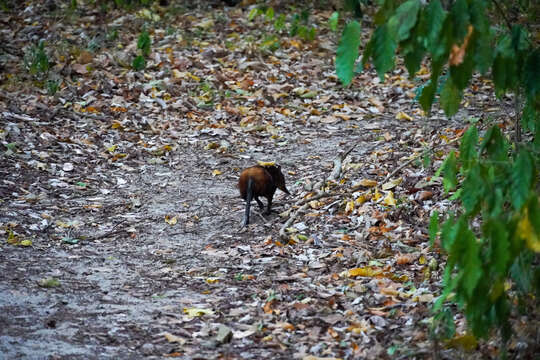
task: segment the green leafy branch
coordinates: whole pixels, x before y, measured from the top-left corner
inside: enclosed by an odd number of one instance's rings
[[[456,214],[449,214],[440,229],[441,245],[448,255],[443,281],[443,291],[434,308],[438,313],[436,320],[453,321],[450,310],[445,307],[446,301],[453,301],[465,312],[469,327],[475,336],[489,336],[491,328],[499,328],[502,341],[502,354],[511,335],[510,318],[515,307],[513,303],[527,304],[531,298],[536,303],[528,306],[536,309],[540,290],[540,271],[538,267],[538,254],[540,250],[540,206],[539,199],[540,135],[540,48],[536,45],[526,27],[520,24],[499,28],[500,32],[494,32],[488,12],[490,3],[484,0],[455,0],[447,12],[438,0],[433,0],[426,4],[418,0],[384,0],[374,18],[377,26],[363,50],[362,68],[371,60],[382,81],[385,73],[393,69],[397,50],[403,56],[405,66],[412,78],[426,57],[431,61],[431,76],[429,81],[419,89],[418,102],[428,114],[437,95],[443,110],[450,117],[458,111],[464,91],[475,72],[492,77],[495,95],[499,97],[508,92],[514,92],[516,100],[515,143],[511,143],[496,125],[485,133],[481,142],[476,127],[470,127],[461,140],[459,152],[450,152],[440,171],[444,172],[443,184],[446,191],[457,190],[451,199],[459,200],[461,207]],[[336,73],[344,85],[349,85],[353,79],[360,48],[360,24],[354,19],[345,25],[336,54]],[[434,212],[430,225],[430,237],[434,240],[439,230],[439,215]],[[445,326],[444,335],[452,336],[455,328],[453,323]],[[521,130],[526,132],[525,142],[522,142]],[[524,99],[520,108],[520,96]]]
[[[140,55],[134,58],[132,65],[133,69],[137,71],[143,70],[146,66],[146,59],[150,54],[151,44],[151,40],[148,32],[145,27],[138,38],[137,47],[140,51]]]

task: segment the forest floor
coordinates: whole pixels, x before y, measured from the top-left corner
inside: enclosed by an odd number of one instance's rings
[[[432,358],[435,353],[444,359],[496,357],[496,346],[467,337],[462,316],[455,318],[459,336],[451,343],[434,343],[429,332],[431,305],[440,292],[444,255],[429,245],[428,226],[432,211],[446,212],[452,205],[434,173],[468,123],[510,125],[511,98],[503,108],[484,93],[492,87],[484,79],[476,78],[459,114],[450,122],[437,108],[427,117],[420,109],[414,90],[430,77],[426,68],[410,80],[400,63],[382,83],[372,68],[358,74],[350,87],[343,88],[335,75],[333,60],[338,36],[325,25],[332,12],[315,10],[310,20],[319,27],[314,42],[278,32],[263,15],[248,21],[249,7],[155,7],[142,11],[110,10],[103,14],[95,6],[70,9],[65,5],[26,1],[27,7],[1,13],[0,28],[0,240],[0,358],[89,359],[93,358],[272,359],[331,359]],[[240,225],[245,205],[236,188],[239,172],[260,160],[281,164],[291,196],[277,191],[272,215],[264,216],[252,205],[252,224],[241,230]],[[144,23],[153,39],[144,71],[130,69]],[[29,47],[43,38],[50,67],[47,73],[30,75],[24,65],[37,61]],[[517,340],[509,348],[517,353],[523,348]],[[372,30],[365,28],[364,43]],[[315,199],[321,188],[326,195]]]

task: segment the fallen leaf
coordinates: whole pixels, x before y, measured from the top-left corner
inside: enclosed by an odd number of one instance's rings
[[[209,309],[199,308],[184,308],[183,310],[185,314],[186,314],[190,317],[200,317],[204,315],[212,315],[214,314],[213,310]]]
[[[374,187],[377,185],[377,181],[368,179],[363,179],[353,185],[358,185],[366,187]]]
[[[22,240],[20,243],[20,245],[25,247],[32,246],[32,241],[30,240]]]
[[[396,114],[396,119],[398,120],[402,120],[413,121],[413,118],[408,115],[405,113],[401,111]]]
[[[413,263],[416,257],[410,254],[399,254],[401,255],[396,255],[396,264],[400,265]]]
[[[177,222],[177,218],[176,216],[172,217],[171,217],[168,215],[166,215],[165,218],[165,222],[170,225],[175,225]]]
[[[177,336],[167,332],[163,334],[169,343],[178,343],[182,345],[186,343],[186,339]]]
[[[393,192],[389,190],[386,196],[383,201],[383,203],[389,206],[396,206],[397,203],[393,195]]]
[[[396,179],[395,179],[388,182],[384,184],[383,184],[381,188],[384,190],[388,190],[393,188],[400,184],[403,180],[401,177]]]
[[[266,302],[264,306],[263,307],[263,311],[268,314],[271,314],[273,311],[272,306],[274,302],[274,300],[272,300],[267,302]]]

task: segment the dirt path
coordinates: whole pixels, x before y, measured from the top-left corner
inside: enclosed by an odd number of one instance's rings
[[[151,23],[152,47],[146,70],[136,72],[124,64],[138,53],[136,45],[144,21],[141,14],[112,10],[105,19],[92,7],[59,18],[34,5],[2,22],[9,33],[18,34],[13,48],[45,36],[58,65],[50,71],[62,77],[62,86],[54,96],[45,95],[26,73],[17,77],[3,76],[0,94],[0,267],[0,358],[11,359],[129,359],[175,357],[185,359],[290,359],[341,358],[345,359],[430,358],[432,347],[427,325],[431,320],[430,306],[439,291],[444,258],[428,246],[427,225],[432,210],[443,212],[450,206],[432,173],[445,154],[435,154],[425,168],[419,163],[424,149],[458,137],[460,124],[442,119],[436,110],[428,120],[422,117],[413,89],[425,82],[421,79],[410,80],[400,66],[382,83],[373,69],[361,73],[347,89],[338,84],[333,63],[337,36],[322,25],[316,41],[309,43],[283,35],[277,51],[257,48],[273,25],[260,17],[254,22],[248,21],[248,8],[202,8],[183,13],[156,9],[169,22]],[[265,218],[252,206],[252,226],[238,232],[244,206],[235,187],[239,171],[259,160],[274,160],[282,165],[291,197],[277,191],[273,213]],[[288,239],[279,238],[279,230],[299,200],[313,196],[314,184],[325,179],[331,171],[334,157],[359,142],[347,158],[340,178],[326,186],[338,195],[315,200],[287,231]],[[104,46],[89,54],[73,35],[83,32],[106,39],[100,22],[121,27],[116,40],[103,40]],[[470,105],[458,118],[481,114],[489,106],[470,95]],[[20,51],[0,64],[16,73],[24,55]],[[79,47],[65,57],[59,54],[65,37]],[[384,177],[414,156],[419,158],[387,181]],[[457,358],[459,350],[442,349],[442,358]],[[330,14],[316,12],[315,20],[325,24]]]
[[[0,350],[5,358],[135,358],[161,355],[177,351],[177,343],[167,343],[164,333],[187,335],[193,331],[210,333],[217,322],[231,325],[228,314],[236,310],[250,314],[248,309],[240,310],[253,295],[262,296],[275,286],[272,267],[285,267],[293,274],[303,269],[293,259],[262,253],[265,257],[251,258],[267,237],[276,236],[280,221],[276,212],[266,219],[256,214],[249,229],[238,232],[244,205],[236,189],[238,169],[254,163],[256,159],[274,159],[283,165],[284,170],[300,174],[303,168],[314,168],[326,173],[341,142],[354,140],[353,131],[344,126],[312,129],[300,137],[313,139],[312,143],[293,142],[280,146],[261,146],[259,151],[244,155],[245,159],[230,157],[202,149],[206,141],[215,140],[212,136],[178,144],[162,165],[145,165],[125,169],[102,165],[96,173],[91,165],[80,163],[80,171],[91,178],[94,189],[110,189],[104,195],[90,189],[78,190],[73,186],[55,187],[51,177],[14,171],[16,160],[2,171],[8,178],[27,181],[27,189],[40,189],[38,199],[29,206],[16,195],[18,186],[3,186],[2,222],[33,223],[24,225],[34,230],[32,248],[3,246],[0,255],[0,298],[1,316]],[[255,358],[266,357],[275,352],[271,349],[252,349],[253,344],[232,344],[219,349],[209,342],[203,356],[196,340],[191,354],[187,345],[182,352],[193,358],[211,358],[230,351],[252,351]],[[183,308],[213,308],[218,315],[211,320],[196,324],[183,314]],[[244,273],[254,274],[260,281],[241,282],[229,289],[231,277]],[[278,193],[274,210],[279,212],[289,208],[294,198],[287,199]],[[292,193],[301,191],[297,176],[286,175]],[[229,276],[225,283],[209,286],[204,278]],[[40,280],[56,278],[61,286],[39,286]],[[176,216],[178,221],[173,227],[164,221],[166,215]],[[32,127],[20,122],[26,137],[31,136]],[[73,184],[74,180],[66,172],[60,181]],[[47,222],[35,215],[41,211],[50,216]],[[225,173],[219,177],[211,176],[216,167]],[[64,228],[62,219],[70,218],[70,225]],[[76,244],[66,243],[70,239],[78,240]],[[202,295],[210,290],[212,296]],[[292,346],[287,353],[295,352]],[[306,159],[308,153],[314,160]]]

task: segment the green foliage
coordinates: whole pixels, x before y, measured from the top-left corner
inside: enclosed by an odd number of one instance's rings
[[[132,63],[132,68],[136,71],[143,70],[146,66],[146,58],[150,55],[151,40],[148,31],[144,28],[138,38],[137,47],[140,51],[140,55],[135,57]]]
[[[453,115],[458,112],[461,96],[460,91],[455,85],[452,78],[448,78],[443,87],[440,98],[441,104],[445,113],[449,116]]]
[[[328,21],[328,25],[330,29],[334,32],[338,31],[337,30],[338,23],[339,17],[339,13],[337,12],[333,12]]]
[[[249,21],[253,21],[257,16],[263,13],[263,10],[260,8],[252,8],[248,15],[248,19]]]
[[[538,267],[533,265],[534,253],[540,252],[540,207],[538,195],[535,191],[538,180],[537,168],[540,161],[538,157],[534,158],[529,151],[521,149],[509,157],[508,152],[510,145],[497,127],[491,128],[480,145],[476,127],[470,127],[463,137],[459,159],[452,153],[444,163],[444,183],[453,188],[458,182],[458,170],[463,179],[460,200],[465,211],[457,216],[450,216],[442,226],[441,238],[442,246],[449,255],[443,281],[444,290],[434,309],[439,311],[451,292],[455,294],[454,301],[464,310],[469,326],[476,336],[486,336],[492,327],[499,328],[504,341],[508,340],[510,333],[509,317],[514,298],[525,299],[540,291],[538,280]],[[469,224],[481,219],[481,227],[471,229]],[[509,280],[520,286],[508,288]],[[529,266],[520,266],[525,261]]]
[[[306,9],[299,13],[294,14],[288,18],[285,14],[280,14],[276,16],[274,9],[265,5],[261,5],[250,10],[247,17],[249,21],[253,21],[260,16],[264,16],[264,20],[268,23],[273,23],[274,30],[279,33],[288,26],[288,32],[290,36],[297,36],[306,41],[313,41],[316,36],[316,26],[309,24],[309,13]],[[275,43],[269,46],[270,39],[277,38],[278,35],[268,34],[264,37],[262,46],[260,47],[272,50],[279,48],[279,44]]]
[[[419,0],[409,0],[398,7],[393,16],[389,20],[387,25],[389,34],[396,42],[402,41],[409,38],[410,32],[412,28],[416,25],[418,12],[420,8],[420,4]]]
[[[265,19],[268,21],[272,21],[274,19],[274,15],[275,15],[273,7],[269,7],[265,12]]]
[[[434,211],[430,219],[429,229],[430,245],[433,246],[435,240],[438,232],[439,230],[438,222],[439,218],[439,215],[437,211]]]
[[[281,14],[275,19],[274,24],[274,29],[278,32],[280,32],[285,26],[286,16],[283,14]]]
[[[370,42],[373,41],[372,48],[372,56],[374,60],[374,64],[380,79],[384,81],[384,74],[394,68],[394,55],[397,45],[393,38],[389,34],[388,27],[385,25],[377,28]],[[363,55],[367,57],[367,54]]]
[[[443,89],[441,101],[446,114],[450,116],[457,111],[464,89],[470,80],[475,69],[485,74],[491,69],[497,95],[501,95],[508,91],[525,91],[539,109],[540,105],[540,69],[537,65],[540,60],[540,50],[522,25],[515,25],[507,32],[501,32],[498,37],[494,37],[490,29],[486,6],[484,0],[458,0],[453,3],[449,11],[444,10],[439,0],[434,0],[425,5],[419,0],[410,0],[403,2],[396,0],[384,0],[375,18],[378,25],[364,51],[363,58],[364,65],[371,59],[381,79],[385,73],[393,68],[394,63],[395,49],[399,47],[405,59],[405,64],[411,76],[417,71],[423,58],[428,55],[432,60],[432,75],[430,84],[423,86],[420,103],[425,111],[429,111],[435,99],[435,88],[438,78],[446,66],[450,73]],[[348,73],[339,71],[338,75],[344,84],[348,84]],[[349,41],[343,33],[341,42]]]
[[[9,11],[11,6],[7,0],[0,0],[0,10],[7,12]]]
[[[360,44],[361,26],[357,21],[350,21],[345,27],[337,50],[336,59],[336,71],[344,86],[350,84],[354,73],[354,66],[355,62],[358,57],[358,52]]]
[[[260,45],[261,48],[266,50],[275,51],[280,48],[280,43],[279,38],[275,35],[269,35],[265,37]]]
[[[117,7],[124,8],[131,8],[135,6],[142,6],[147,7],[151,5],[154,1],[155,0],[109,0],[110,2],[114,2],[114,3]]]
[[[486,0],[458,0],[446,3],[450,5],[446,11],[439,0],[424,1],[416,0],[381,0],[379,9],[374,19],[377,26],[363,51],[362,66],[371,60],[380,78],[394,67],[396,48],[403,56],[405,65],[412,77],[426,57],[431,61],[431,78],[418,88],[417,98],[423,109],[428,113],[437,98],[448,117],[458,112],[464,91],[476,71],[492,78],[496,97],[512,91],[524,105],[520,124],[526,133],[524,142],[512,145],[497,126],[493,126],[480,136],[477,127],[471,126],[464,134],[458,152],[451,152],[437,173],[444,172],[443,185],[446,192],[455,191],[449,199],[461,202],[457,214],[446,214],[444,223],[439,227],[439,213],[433,213],[429,226],[430,242],[440,233],[442,247],[448,256],[443,278],[443,290],[434,307],[437,314],[433,323],[440,328],[436,336],[451,337],[455,331],[451,308],[446,306],[448,300],[456,303],[466,316],[469,327],[475,336],[488,336],[492,328],[497,328],[504,343],[511,337],[510,317],[517,302],[523,308],[537,306],[540,292],[540,271],[538,267],[538,254],[540,250],[540,205],[539,200],[540,134],[540,49],[535,39],[522,24],[509,25],[506,21],[499,27],[491,26],[492,17]],[[336,72],[344,85],[350,83],[356,55],[350,50],[358,47],[350,33],[344,30],[336,56]],[[526,6],[533,3],[523,2],[520,9],[527,12]]]
[[[139,55],[135,57],[132,63],[132,67],[135,71],[139,71],[144,69],[146,66],[146,62],[145,58],[141,55]]]
[[[302,39],[306,41],[313,41],[316,33],[316,29],[313,25],[309,25],[309,13],[306,9],[299,14],[294,14],[290,25],[289,34],[291,36],[298,36]]]
[[[108,42],[112,42],[118,39],[118,29],[114,28],[113,28],[109,30],[106,35],[106,39]]]
[[[55,95],[58,90],[59,90],[60,82],[57,80],[48,79],[46,83],[47,91],[48,94],[51,95]]]
[[[137,44],[137,48],[141,50],[141,54],[145,57],[147,57],[150,53],[151,40],[148,32],[145,28],[143,30],[140,35],[139,35]]]
[[[365,2],[365,0],[344,0],[344,6],[345,10],[352,12],[353,16],[358,19],[362,18],[363,14],[361,6],[361,2]]]
[[[42,39],[37,45],[33,45],[29,47],[25,53],[24,58],[24,63],[25,67],[31,75],[41,78],[47,75],[50,68],[49,58],[45,50],[45,43]]]

